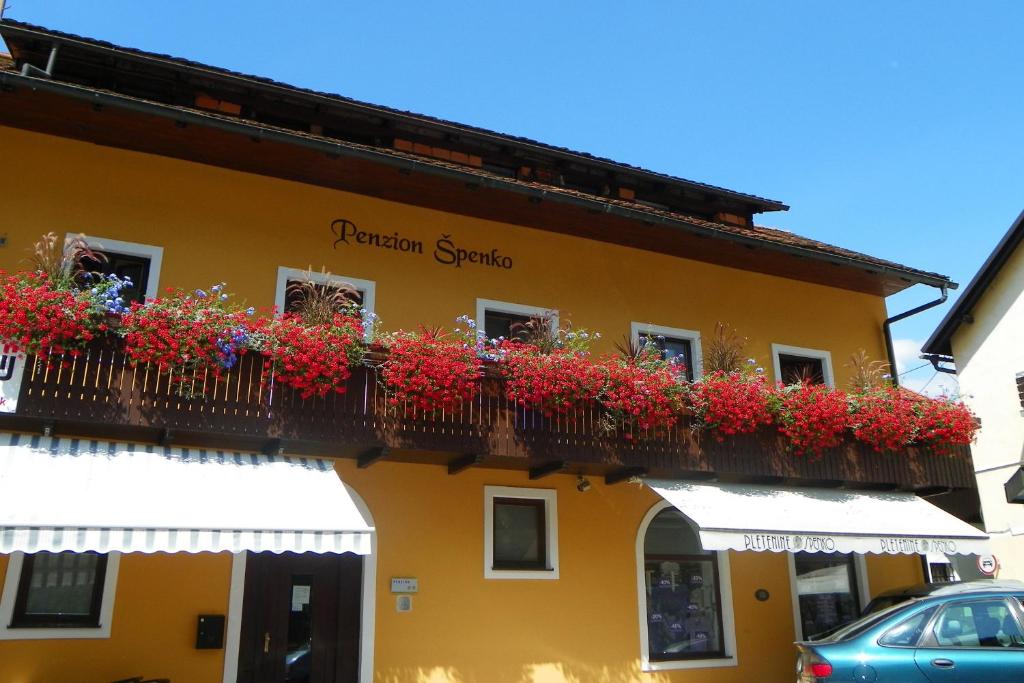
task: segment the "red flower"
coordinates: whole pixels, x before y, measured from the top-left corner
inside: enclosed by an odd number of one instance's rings
[[[584,353],[566,349],[557,349],[545,354],[536,346],[515,341],[505,341],[500,346],[500,368],[505,380],[505,393],[508,398],[520,405],[542,411],[545,415],[562,414],[595,401],[601,393],[605,375],[601,368]]]
[[[915,401],[910,394],[896,387],[884,387],[866,393],[850,396],[850,420],[855,438],[870,445],[876,451],[890,451],[903,449],[914,441],[917,423],[914,407]]]
[[[694,383],[688,395],[688,401],[696,422],[710,431],[719,442],[727,436],[754,432],[759,426],[770,424],[772,420],[768,405],[769,389],[767,380],[760,374],[714,372]]]
[[[42,359],[51,353],[79,352],[100,330],[106,313],[86,293],[75,290],[58,290],[53,287],[44,273],[26,273],[8,274],[0,270],[0,340],[9,341],[17,345],[20,352],[35,354]]]
[[[615,357],[606,359],[601,366],[605,374],[606,382],[599,398],[600,402],[609,413],[616,425],[626,428],[650,429],[667,428],[674,426],[680,417],[682,409],[682,397],[685,390],[680,375],[681,366],[674,367],[669,363],[650,356],[626,359]]]
[[[943,452],[948,451],[952,445],[969,445],[973,440],[979,427],[977,419],[971,410],[961,402],[944,399],[927,399],[916,401],[913,405],[913,410],[917,420],[915,442],[932,447],[936,451]]]
[[[287,314],[280,319],[263,322],[257,326],[266,339],[263,353],[274,373],[274,381],[298,390],[304,400],[314,395],[323,397],[332,391],[339,394],[346,392],[345,384],[351,375],[351,366],[361,361],[365,347],[363,343],[364,329],[361,320],[354,316],[337,313],[330,324],[305,325],[298,316]]]
[[[849,408],[846,395],[841,391],[831,389],[824,385],[804,382],[776,388],[769,396],[769,403],[780,433],[787,436],[791,451],[799,456],[805,453],[819,455],[825,450],[839,445],[849,424]]]
[[[453,337],[441,331],[421,328],[418,333],[398,332],[386,342],[390,356],[382,366],[381,374],[388,396],[389,404],[393,406],[411,406],[428,414],[443,410],[448,411],[460,410],[464,404],[471,401],[477,394],[481,377],[481,365],[474,346],[459,337]]]

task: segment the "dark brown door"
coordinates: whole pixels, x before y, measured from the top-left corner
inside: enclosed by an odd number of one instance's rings
[[[362,561],[360,556],[348,554],[249,553],[247,560],[238,674],[238,683],[353,683],[358,680],[359,634]]]

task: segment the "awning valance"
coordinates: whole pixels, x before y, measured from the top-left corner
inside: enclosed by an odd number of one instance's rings
[[[704,550],[792,551],[896,554],[982,554],[987,552],[987,535],[970,525],[911,493],[895,492],[864,492],[839,489],[787,488],[758,485],[702,483],[668,480],[646,480],[647,485],[684,514],[697,526]]]
[[[370,553],[372,531],[328,460],[254,454],[12,434],[0,434],[0,553],[49,551],[196,552],[241,551]]]

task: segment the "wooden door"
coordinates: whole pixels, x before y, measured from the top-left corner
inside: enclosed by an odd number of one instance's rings
[[[238,683],[355,683],[358,679],[360,609],[362,561],[360,556],[349,554],[250,553],[247,559],[238,673]]]

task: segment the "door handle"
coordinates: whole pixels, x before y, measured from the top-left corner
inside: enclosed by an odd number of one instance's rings
[[[270,649],[270,645],[271,637],[269,632],[265,632],[263,646],[263,653],[268,654]]]
[[[950,669],[954,668],[955,664],[954,661],[946,658],[938,658],[931,661],[932,665],[938,668]]]

